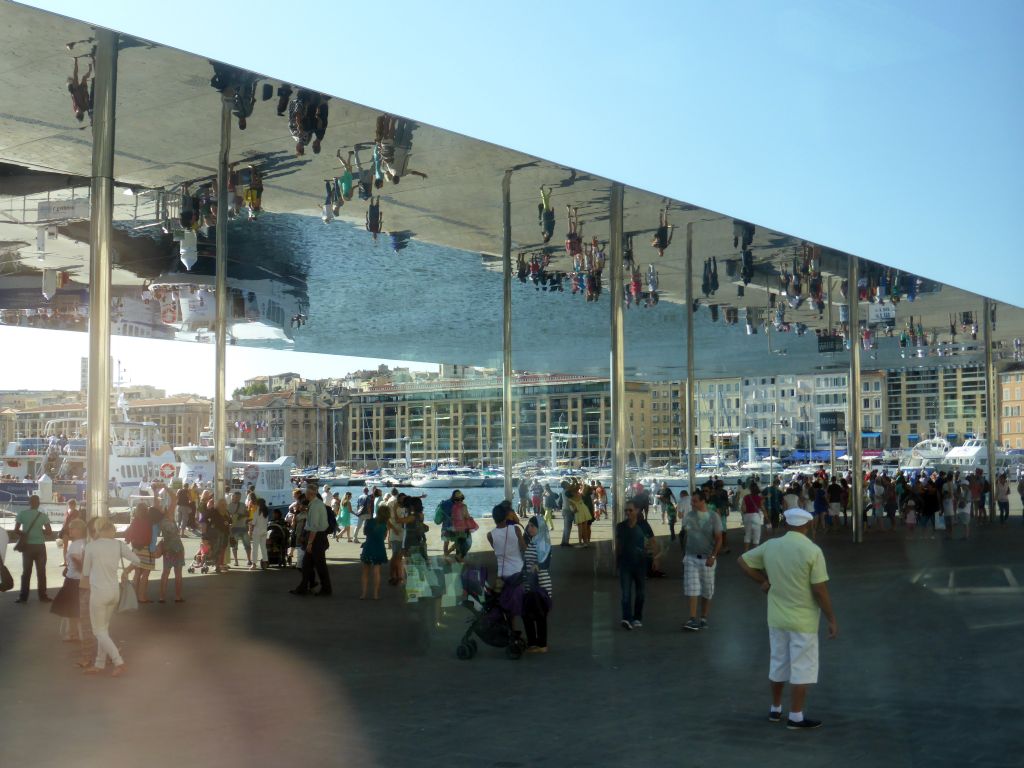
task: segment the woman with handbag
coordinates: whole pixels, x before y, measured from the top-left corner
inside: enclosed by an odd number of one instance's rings
[[[140,561],[127,543],[114,538],[116,532],[113,524],[108,520],[97,525],[97,538],[86,545],[82,578],[89,580],[90,590],[89,610],[93,633],[97,642],[97,652],[95,665],[84,670],[85,674],[101,674],[105,669],[108,658],[114,663],[113,676],[120,676],[124,670],[124,662],[116,645],[110,637],[110,623],[119,603],[120,589],[117,571],[122,560],[127,560],[137,566]]]

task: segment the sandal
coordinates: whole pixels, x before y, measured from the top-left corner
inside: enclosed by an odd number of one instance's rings
[[[157,601],[162,604],[165,603],[165,599],[162,598]]]
[[[180,599],[175,599],[175,603],[183,603],[186,601],[182,598],[178,598]]]

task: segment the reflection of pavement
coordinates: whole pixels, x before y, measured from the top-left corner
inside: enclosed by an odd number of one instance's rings
[[[870,765],[1017,765],[1024,739],[1014,720],[1024,679],[1018,620],[1024,613],[1024,594],[944,594],[920,574],[955,573],[954,582],[983,587],[1005,568],[1018,580],[1024,572],[1024,529],[1016,513],[1010,526],[978,530],[967,543],[880,535],[857,547],[836,536],[824,539],[841,637],[822,644],[822,682],[812,691],[807,712],[827,721],[820,733],[796,734],[765,721],[767,653],[763,598],[734,565],[737,543],[721,564],[711,630],[684,636],[677,545],[666,559],[667,578],[649,583],[643,630],[627,633],[616,627],[618,592],[606,543],[588,550],[554,549],[551,653],[509,663],[499,649],[482,646],[476,659],[460,663],[453,653],[468,614],[461,608],[443,609],[438,598],[406,604],[397,588],[382,585],[382,601],[359,602],[357,545],[332,544],[330,551],[335,596],[329,600],[288,596],[297,579],[294,571],[195,576],[186,583],[186,605],[150,605],[138,614],[114,617],[113,632],[132,668],[124,680],[86,680],[70,669],[71,650],[57,639],[56,622],[37,603],[17,607],[9,594],[0,603],[5,694],[0,705],[0,721],[19,725],[4,730],[4,762],[13,765],[59,764],[74,754],[103,754],[111,767],[138,765],[136,755],[146,750],[148,765],[210,764],[212,753],[244,761],[302,760],[314,764],[336,764],[335,752],[364,765],[432,765],[557,764],[642,765],[671,754],[680,763],[732,766],[756,759],[762,765],[792,765],[797,748],[803,764]],[[152,751],[153,736],[164,733],[182,734],[172,749]],[[486,753],[467,735],[486,733]],[[301,711],[302,729],[286,724]],[[47,719],[24,715],[46,709]]]

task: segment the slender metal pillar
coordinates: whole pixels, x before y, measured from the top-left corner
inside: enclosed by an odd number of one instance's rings
[[[692,495],[696,488],[696,459],[694,441],[694,426],[696,403],[695,354],[693,290],[693,222],[688,222],[686,233],[686,258],[684,291],[686,306],[686,359],[687,367],[686,390],[686,428],[688,487],[688,492]]]
[[[512,428],[514,420],[512,393],[513,364],[512,355],[512,277],[511,244],[512,244],[510,191],[512,170],[505,170],[502,182],[502,211],[503,229],[502,252],[503,278],[503,320],[502,324],[503,342],[502,387],[502,437],[504,488],[505,500],[513,500],[513,439]]]
[[[89,352],[87,410],[88,432],[87,483],[87,517],[107,516],[110,440],[111,358],[110,324],[112,235],[117,66],[118,58],[118,34],[98,27],[96,31],[91,198],[89,287]]]
[[[610,372],[609,376],[611,415],[612,447],[612,523],[616,524],[624,519],[623,506],[626,477],[627,425],[625,390],[624,310],[623,305],[624,287],[623,264],[623,225],[624,189],[622,184],[613,182],[610,189],[609,220],[611,274],[610,297]]]
[[[996,517],[995,487],[997,478],[996,449],[998,406],[997,389],[994,379],[994,373],[992,346],[992,316],[993,302],[986,297],[983,301],[983,339],[984,347],[986,419],[985,423],[988,477],[992,490],[988,495],[989,520],[994,521]]]
[[[830,275],[827,279],[827,310],[828,336],[834,335],[833,320],[832,302],[833,288],[833,279]],[[830,433],[830,477],[835,477],[836,472],[835,463],[835,448],[834,433]],[[848,454],[850,448],[848,439]]]
[[[215,476],[214,499],[224,499],[228,486],[228,468],[226,458],[226,341],[228,300],[226,279],[228,250],[228,180],[232,117],[232,93],[227,89],[222,96],[222,104],[217,176],[217,194],[215,274],[216,313],[215,354],[214,439],[215,451]]]
[[[863,476],[860,398],[861,388],[861,345],[859,335],[860,320],[859,316],[858,265],[857,257],[849,256],[848,279],[848,288],[850,356],[850,368],[848,382],[848,422],[846,426],[848,439],[848,452],[852,459],[851,466],[853,479],[852,492],[853,539],[857,543],[863,542]]]

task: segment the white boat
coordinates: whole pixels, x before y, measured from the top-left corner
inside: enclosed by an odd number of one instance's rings
[[[8,443],[3,458],[3,473],[11,475],[17,479],[33,481],[45,473],[56,482],[80,480],[85,478],[87,451],[87,423],[82,417],[48,420],[41,437],[20,439]],[[153,422],[138,422],[124,418],[111,421],[110,435],[109,471],[115,493],[127,495],[138,492],[140,483],[172,478],[178,470],[174,453],[163,437],[157,424]]]
[[[943,458],[935,463],[936,470],[950,472],[960,472],[962,477],[981,469],[985,475],[989,476],[988,457],[988,441],[978,438],[969,438],[962,445],[951,449]],[[995,473],[999,474],[1010,471],[1015,464],[1014,457],[1009,454],[1002,448],[996,447],[995,451],[996,461]]]
[[[928,467],[933,467],[943,460],[953,448],[949,442],[944,437],[934,437],[918,443],[912,448],[908,456],[898,465],[901,470],[918,470]]]
[[[438,461],[431,470],[413,476],[409,482],[412,487],[425,488],[463,488],[482,487],[487,478],[484,473],[469,467],[457,465],[454,461]]]
[[[239,490],[244,493],[249,485],[253,485],[257,496],[265,500],[270,509],[285,509],[291,503],[293,486],[291,472],[295,465],[294,457],[283,455],[283,440],[265,439],[235,439],[225,449],[225,461],[229,476],[229,491]],[[203,432],[199,445],[176,446],[174,451],[180,462],[177,478],[183,482],[207,484],[212,483],[215,477],[215,451],[211,433]]]

